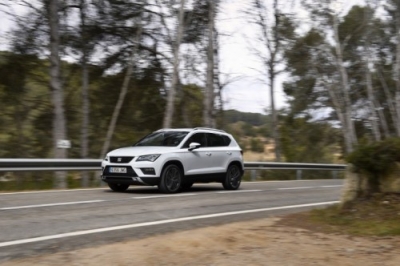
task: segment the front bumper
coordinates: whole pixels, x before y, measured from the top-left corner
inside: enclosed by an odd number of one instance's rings
[[[130,185],[148,185],[153,186],[159,184],[160,177],[155,175],[147,175],[143,174],[142,168],[134,168],[130,165],[116,165],[111,164],[107,165],[102,165],[102,171],[101,180],[107,183],[129,184]],[[127,173],[114,173],[110,172],[110,167],[123,167],[127,169]]]

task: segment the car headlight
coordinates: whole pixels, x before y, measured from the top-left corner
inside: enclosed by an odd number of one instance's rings
[[[153,162],[161,155],[159,154],[151,154],[147,155],[143,155],[138,157],[136,161],[148,161]]]
[[[109,161],[109,156],[105,156],[104,161]]]

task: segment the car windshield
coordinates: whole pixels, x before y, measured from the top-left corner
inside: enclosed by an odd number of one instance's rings
[[[179,131],[164,131],[160,132],[155,132],[148,135],[135,144],[134,146],[168,146],[172,147],[174,146],[178,146],[188,133],[189,132]]]

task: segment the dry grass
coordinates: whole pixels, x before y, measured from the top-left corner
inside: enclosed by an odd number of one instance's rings
[[[295,214],[287,216],[282,220],[282,224],[304,228],[310,230],[326,233],[343,233],[360,236],[400,236],[400,194],[377,194],[372,197],[367,199],[360,199],[341,209],[337,206],[333,206],[323,209],[318,209],[303,213]]]

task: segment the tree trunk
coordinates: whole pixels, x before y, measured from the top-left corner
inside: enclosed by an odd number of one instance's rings
[[[279,34],[278,27],[279,23],[278,2],[277,0],[274,0],[273,9],[274,7],[274,12],[275,24],[273,28],[273,43],[270,49],[270,57],[271,55],[269,67],[270,98],[271,104],[272,126],[272,132],[275,144],[275,153],[276,161],[280,162],[281,160],[280,134],[279,133],[277,112],[275,108],[275,83],[277,58],[277,54],[280,48],[279,45]]]
[[[142,27],[141,22],[139,22],[137,31],[136,35],[136,39],[132,48],[130,61],[129,61],[124,79],[119,96],[118,100],[114,109],[107,133],[106,138],[101,151],[100,158],[104,158],[104,157],[109,149],[114,131],[116,126],[120,111],[123,105],[125,97],[127,93],[132,74],[135,62],[135,59],[139,45],[142,32]]]
[[[397,35],[396,37],[397,41],[396,48],[396,54],[395,71],[394,76],[396,85],[395,100],[395,105],[396,111],[397,121],[396,127],[399,138],[400,136],[400,6],[397,6],[396,17],[396,31]]]
[[[174,113],[175,105],[175,100],[177,88],[179,77],[180,51],[181,42],[184,26],[184,12],[185,0],[181,0],[178,18],[178,22],[175,41],[172,47],[174,59],[173,57],[173,70],[171,84],[168,94],[167,99],[167,105],[164,117],[163,126],[165,128],[170,128],[172,125],[172,121]]]
[[[390,132],[386,117],[383,111],[383,107],[380,104],[376,98],[375,99],[375,104],[374,104],[377,110],[381,127],[384,134],[385,138],[389,138],[390,136]]]
[[[53,125],[54,158],[66,158],[67,154],[66,149],[61,149],[57,148],[57,144],[58,140],[65,140],[67,135],[66,132],[66,120],[64,110],[64,98],[62,84],[61,85],[60,68],[59,45],[60,44],[59,29],[58,4],[58,0],[49,0],[48,17],[50,32],[50,86],[52,93],[52,99],[54,108]],[[67,188],[66,177],[66,172],[55,172],[56,177],[55,188]]]
[[[215,5],[213,0],[209,0],[210,9],[209,12],[208,38],[207,61],[207,70],[206,87],[204,93],[204,99],[203,120],[204,126],[209,127],[215,127],[215,121],[213,113],[214,113],[214,53],[214,14],[215,16],[214,5]]]
[[[341,122],[342,128],[343,140],[344,138],[345,146],[346,148],[350,146],[351,146],[351,141],[350,136],[346,130],[347,128],[345,116],[342,105],[341,105],[334,87],[332,86],[328,86],[328,90],[332,103],[340,122]]]
[[[399,119],[397,116],[396,108],[394,104],[393,103],[393,97],[391,94],[387,84],[382,74],[380,69],[378,69],[377,73],[383,89],[389,109],[392,120],[393,123],[396,131],[396,135],[400,137],[400,127],[398,126],[399,124]]]
[[[87,158],[89,150],[89,141],[88,137],[89,131],[89,115],[90,111],[89,90],[88,86],[89,82],[89,76],[87,63],[88,59],[88,54],[86,42],[86,34],[85,30],[86,24],[86,4],[85,0],[81,0],[80,8],[81,26],[82,54],[81,62],[82,72],[82,114],[81,137],[81,158]],[[88,172],[81,172],[81,186],[86,188],[89,184],[89,176]]]
[[[346,145],[346,152],[349,153],[353,151],[353,146],[358,143],[357,139],[354,124],[352,120],[352,109],[350,97],[350,88],[348,80],[347,70],[345,68],[343,64],[343,58],[341,44],[339,38],[338,23],[338,19],[335,14],[333,17],[333,25],[335,44],[336,58],[338,70],[341,78],[341,85],[343,93],[344,103],[344,108],[345,114],[344,112],[346,123],[346,127],[345,131],[349,134],[349,139],[352,141]]]
[[[370,109],[370,120],[372,131],[375,141],[380,141],[381,139],[381,135],[378,122],[378,117],[375,104],[374,90],[373,90],[371,74],[368,65],[369,61],[370,60],[366,59],[365,64],[366,64],[365,69],[366,83],[367,89],[368,101]]]
[[[214,22],[214,80],[217,90],[216,94],[215,95],[214,102],[218,97],[218,103],[217,101],[218,106],[216,111],[218,112],[218,117],[219,123],[217,126],[221,128],[225,128],[224,105],[222,94],[223,87],[225,87],[221,84],[220,77],[220,48],[218,40],[219,40],[219,35]]]

